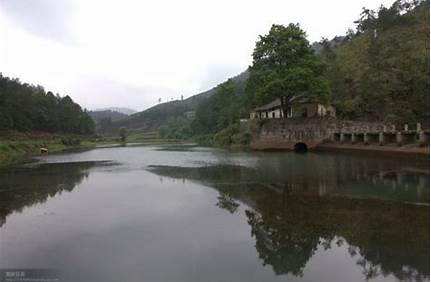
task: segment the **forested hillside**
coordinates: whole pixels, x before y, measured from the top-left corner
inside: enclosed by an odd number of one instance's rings
[[[402,124],[406,122],[411,123],[429,121],[429,18],[429,1],[397,1],[389,8],[381,7],[376,11],[364,9],[357,23],[357,32],[350,31],[342,43],[333,48],[325,39],[322,43],[324,48],[321,53],[327,65],[325,75],[330,83],[331,91],[331,101],[336,107],[339,115],[352,119],[367,119],[388,121]]]
[[[110,110],[99,110],[95,111],[88,111],[88,113],[93,119],[96,123],[97,123],[103,120],[118,121],[126,118],[128,115],[116,111]]]
[[[253,64],[249,67],[250,76],[245,86],[234,86],[230,80],[220,86],[218,92],[200,105],[197,115],[192,127],[195,134],[203,134],[219,132],[224,128],[234,134],[238,118],[247,117],[250,109],[284,95],[304,94],[335,106],[340,119],[381,121],[392,122],[400,125],[406,123],[413,125],[417,122],[429,124],[429,1],[401,1],[397,1],[389,8],[381,7],[376,11],[364,9],[358,18],[356,31],[349,30],[345,36],[338,36],[331,40],[326,40],[310,45],[299,25],[280,26],[274,24],[268,34],[260,37],[253,54]]]
[[[94,132],[94,122],[85,110],[84,110],[68,96],[61,97],[49,91],[47,92],[40,86],[34,86],[26,83],[22,83],[17,79],[12,79],[5,77],[0,72],[0,130],[29,131],[39,131],[55,133],[89,134]]]
[[[429,1],[411,0],[399,0],[389,7],[381,7],[376,11],[364,8],[358,20],[356,30],[348,30],[346,36],[338,36],[331,40],[324,40],[310,44],[305,33],[298,24],[291,24],[287,26],[273,25],[268,34],[260,36],[253,53],[253,63],[246,72],[217,86],[209,91],[192,97],[184,101],[176,101],[159,105],[137,114],[117,124],[117,128],[123,126],[134,128],[160,128],[161,137],[174,138],[189,138],[190,136],[213,135],[217,133],[236,134],[239,119],[248,117],[249,110],[283,95],[303,94],[335,106],[339,118],[355,120],[357,119],[392,122],[398,124],[421,122],[426,125],[429,121]],[[186,119],[183,114],[188,111],[196,111],[195,120]]]
[[[159,104],[146,110],[132,115],[127,119],[114,123],[110,126],[103,127],[101,132],[115,132],[120,127],[124,126],[132,129],[157,130],[159,127],[168,123],[181,123],[186,120],[185,113],[198,111],[199,106],[216,93],[220,87],[220,85],[206,91],[183,100],[177,100]],[[248,77],[248,73],[246,71],[231,79],[236,83],[242,85],[244,84]]]
[[[126,115],[131,115],[137,113],[137,111],[133,109],[125,107],[108,107],[106,108],[99,108],[94,110],[95,112],[104,111],[111,111],[120,113]]]

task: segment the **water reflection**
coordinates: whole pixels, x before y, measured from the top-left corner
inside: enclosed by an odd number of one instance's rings
[[[415,162],[401,159],[383,159],[345,155],[323,154],[309,154],[284,157],[277,155],[272,158],[260,158],[254,167],[256,175],[250,177],[263,183],[270,183],[276,186],[288,186],[290,193],[307,193],[316,195],[333,194],[348,194],[352,196],[360,196],[375,197],[387,199],[429,203],[429,164],[427,159]]]
[[[327,249],[347,244],[350,254],[361,268],[365,279],[392,274],[401,280],[412,280],[421,281],[429,279],[429,214],[427,206],[411,204],[406,202],[429,202],[429,182],[425,174],[398,170],[392,171],[392,167],[380,166],[390,170],[382,174],[377,171],[379,164],[360,164],[356,166],[342,161],[323,166],[321,171],[303,172],[263,159],[258,169],[240,166],[224,165],[197,167],[151,166],[149,170],[161,176],[179,179],[187,179],[203,183],[219,191],[217,206],[233,213],[238,210],[240,203],[245,204],[247,221],[251,228],[251,236],[256,240],[255,247],[263,264],[271,266],[276,274],[290,274],[301,277],[307,263],[319,248]],[[418,183],[425,183],[423,188],[418,189]],[[402,173],[402,179],[392,176]]]
[[[0,218],[8,223],[0,227],[1,247],[0,263],[2,267],[42,267],[65,268],[65,277],[70,276],[70,281],[234,281],[358,281],[375,278],[380,281],[409,280],[429,280],[429,209],[429,193],[428,166],[413,162],[322,154],[252,153],[230,152],[205,148],[177,148],[162,150],[157,147],[119,147],[93,150],[81,153],[48,156],[43,158],[44,163],[31,168],[18,168],[0,173]],[[87,161],[112,159],[121,164],[101,169],[93,168],[104,163]],[[31,208],[23,208],[46,201],[52,196],[56,198]],[[20,215],[9,215],[22,210]],[[56,216],[39,216],[51,213]]]
[[[106,165],[110,162],[102,162],[87,161],[83,162],[57,163],[50,163],[7,168],[2,170],[0,174],[0,227],[5,224],[7,216],[14,212],[21,212],[23,208],[46,202],[48,198],[53,197],[64,192],[70,192],[86,178],[89,174],[88,170],[97,165]]]

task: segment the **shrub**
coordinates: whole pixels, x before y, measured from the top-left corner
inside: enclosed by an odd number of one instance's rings
[[[81,142],[80,139],[71,137],[62,137],[61,139],[61,143],[64,145],[69,146],[80,145]]]

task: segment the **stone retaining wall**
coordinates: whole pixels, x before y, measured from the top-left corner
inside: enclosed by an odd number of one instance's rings
[[[289,119],[267,119],[259,121],[260,125],[256,135],[251,144],[251,148],[260,150],[271,149],[284,149],[293,150],[295,145],[299,143],[305,143],[310,150],[323,143],[340,143],[361,144],[366,145],[371,144],[386,145],[392,142],[399,146],[410,144],[425,146],[429,145],[429,130],[425,130],[421,128],[420,124],[413,130],[409,130],[406,125],[401,131],[392,125],[379,122],[347,121],[340,121],[334,118],[291,118]]]

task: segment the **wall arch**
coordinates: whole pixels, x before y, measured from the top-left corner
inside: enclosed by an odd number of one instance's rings
[[[300,153],[306,153],[308,151],[308,147],[307,144],[306,144],[302,142],[299,142],[294,145],[294,151]]]

